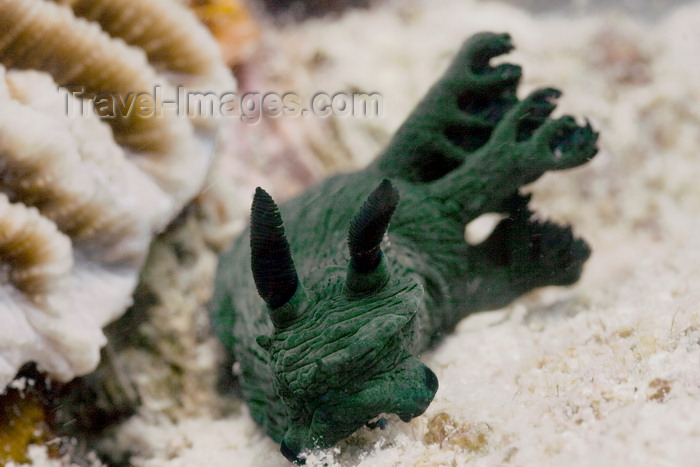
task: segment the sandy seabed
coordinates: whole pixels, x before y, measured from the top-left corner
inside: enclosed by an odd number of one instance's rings
[[[375,155],[429,86],[440,75],[466,36],[482,30],[509,31],[518,49],[503,59],[524,66],[521,97],[535,87],[554,86],[564,90],[558,112],[588,117],[600,135],[600,153],[590,164],[574,170],[548,174],[530,187],[534,208],[541,216],[572,224],[594,249],[580,282],[573,288],[538,290],[502,310],[472,315],[422,360],[437,373],[441,386],[428,412],[407,424],[394,420],[385,431],[362,429],[335,448],[311,454],[306,465],[417,466],[448,465],[700,465],[700,60],[700,4],[690,4],[650,23],[614,13],[582,17],[538,16],[495,2],[461,0],[384,3],[370,10],[267,33],[266,40],[280,44],[267,66],[282,84],[309,95],[318,90],[357,89],[380,92],[385,100],[383,119],[335,119],[333,136],[348,154],[349,165],[362,166]],[[171,421],[145,414],[133,417],[119,431],[114,440],[134,453],[131,463],[136,466],[288,466],[275,444],[251,420],[243,405],[223,420],[205,416]],[[308,65],[322,55],[323,66]],[[34,454],[40,466],[41,451]]]

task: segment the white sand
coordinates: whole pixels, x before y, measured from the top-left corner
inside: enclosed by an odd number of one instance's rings
[[[595,250],[580,284],[573,288],[538,290],[504,310],[474,315],[464,320],[453,334],[424,359],[439,377],[441,387],[427,413],[408,424],[394,421],[386,431],[362,430],[332,450],[311,455],[308,465],[503,465],[691,465],[700,463],[700,203],[700,33],[700,3],[653,24],[638,24],[625,17],[539,18],[493,2],[454,0],[438,2],[409,2],[346,15],[341,21],[308,22],[304,27],[269,34],[280,48],[269,64],[273,78],[299,92],[356,88],[384,94],[385,117],[373,120],[336,119],[333,134],[358,166],[370,160],[445,66],[466,36],[481,30],[509,31],[518,47],[506,60],[524,65],[525,75],[522,94],[536,86],[554,85],[566,91],[559,111],[589,117],[601,134],[599,156],[588,166],[564,173],[548,174],[532,187],[535,208],[544,216],[572,224]],[[205,416],[170,422],[146,414],[129,420],[115,441],[135,453],[135,466],[287,466],[277,447],[250,419],[244,405],[222,420]],[[436,444],[425,438],[428,422],[443,411],[449,416]],[[326,57],[323,67],[305,66],[317,52]]]

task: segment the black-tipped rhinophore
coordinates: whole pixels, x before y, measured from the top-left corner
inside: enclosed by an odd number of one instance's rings
[[[351,265],[356,272],[367,273],[376,269],[380,263],[382,254],[380,247],[381,241],[388,228],[390,220],[395,210],[399,200],[399,193],[391,184],[388,179],[384,179],[380,185],[371,193],[359,212],[352,220],[349,231],[348,242],[351,258]]]
[[[259,186],[255,193],[251,211],[250,237],[252,270],[256,286],[259,294],[271,309],[277,308],[287,303],[293,297],[298,285],[298,278],[291,255],[289,245],[286,239],[279,209],[269,194]]]

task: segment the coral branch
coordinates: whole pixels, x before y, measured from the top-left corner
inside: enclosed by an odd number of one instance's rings
[[[58,232],[55,224],[40,215],[38,210],[19,203],[10,203],[6,195],[0,194],[0,259],[3,265],[3,270],[8,270],[8,278],[17,288],[35,300],[40,301],[44,294],[54,289],[60,279],[66,277],[73,265],[73,253],[70,240],[67,236]]]

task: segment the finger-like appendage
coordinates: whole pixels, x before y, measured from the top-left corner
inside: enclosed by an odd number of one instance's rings
[[[552,88],[543,88],[533,92],[509,111],[501,121],[494,132],[494,138],[500,138],[506,140],[519,142],[528,140],[534,135],[535,131],[543,125],[556,107],[556,101],[562,95],[559,90]]]
[[[545,163],[545,170],[561,170],[578,166],[590,160],[597,152],[597,145],[598,133],[594,131],[589,122],[584,125],[578,125],[573,117],[565,116],[555,120],[549,121],[542,125],[535,133],[533,137],[534,148],[538,153],[551,155]]]
[[[590,251],[586,243],[575,237],[569,226],[562,226],[552,222],[532,219],[533,213],[528,206],[531,196],[516,193],[503,203],[503,209],[510,214],[499,227],[507,230],[510,245],[500,245],[509,251],[510,256],[507,265],[521,276],[533,278],[531,288],[543,285],[565,285],[573,283],[579,278],[583,264],[590,255]]]
[[[509,34],[485,33],[474,35],[464,43],[444,76],[436,83],[398,131],[383,154],[377,159],[374,166],[386,176],[420,183],[434,181],[448,174],[485,145],[490,138],[494,128],[512,106],[517,103],[516,89],[522,74],[520,67],[512,64],[490,65],[492,59],[513,49]]]
[[[590,249],[584,241],[574,236],[570,227],[558,225],[554,223],[545,221],[536,221],[531,226],[530,259],[533,265],[528,269],[534,278],[540,278],[541,284],[554,285],[570,285],[577,281],[581,274],[583,265],[590,255]]]
[[[473,70],[477,71],[489,67],[489,61],[493,58],[508,53],[514,49],[510,35],[506,33],[500,33],[484,32],[476,34],[467,40],[460,51],[460,57],[463,52],[464,57],[471,65]]]
[[[502,64],[495,66],[491,66],[490,62],[493,58],[510,52],[514,47],[508,34],[500,34],[485,32],[473,36],[463,44],[452,65],[444,77],[448,80],[460,80],[469,87],[469,91],[474,92],[491,90],[495,87],[501,88],[508,87],[516,87],[522,75],[521,67],[513,64]]]
[[[583,264],[590,255],[590,250],[584,241],[576,237],[569,226],[562,226],[552,222],[532,219],[533,214],[528,205],[531,196],[516,193],[503,203],[502,208],[509,216],[501,221],[487,240],[472,250],[477,251],[493,265],[508,268],[511,272],[511,277],[519,281],[519,286],[523,292],[544,285],[568,285],[574,283],[580,276]]]

